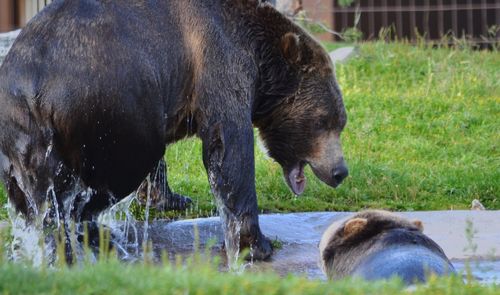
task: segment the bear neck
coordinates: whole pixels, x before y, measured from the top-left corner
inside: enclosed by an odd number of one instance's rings
[[[257,76],[255,86],[255,93],[253,101],[252,114],[252,119],[257,128],[260,125],[266,125],[270,114],[290,97],[295,94],[299,86],[300,80],[300,71],[298,66],[291,65],[283,56],[281,49],[281,40],[284,35],[291,32],[297,34],[301,38],[310,38],[307,33],[285,16],[278,12],[275,8],[268,4],[264,3],[259,5],[254,9],[249,9],[246,7],[234,14],[235,19],[233,23],[238,23],[237,35],[234,36],[246,50],[252,53],[256,67]]]

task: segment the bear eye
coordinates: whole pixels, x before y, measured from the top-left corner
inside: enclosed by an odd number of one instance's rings
[[[321,119],[315,123],[316,130],[317,129],[327,129],[328,125],[328,121],[325,119]]]

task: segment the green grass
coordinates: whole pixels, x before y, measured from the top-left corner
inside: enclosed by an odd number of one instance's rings
[[[0,185],[0,220],[6,219],[8,216],[6,209],[3,207],[6,205],[7,201],[7,196],[3,186],[1,182]]]
[[[343,91],[349,120],[342,137],[345,156],[350,169],[350,177],[337,189],[332,189],[315,178],[310,170],[306,171],[309,183],[303,196],[295,197],[284,183],[281,168],[256,147],[256,184],[260,208],[264,212],[279,212],[345,210],[353,211],[365,208],[380,208],[399,210],[467,209],[473,199],[478,199],[489,209],[500,209],[500,152],[500,54],[496,51],[473,51],[465,49],[434,48],[398,43],[378,43],[360,43],[358,57],[337,66],[337,77]],[[179,216],[205,216],[214,214],[215,207],[201,158],[201,145],[198,139],[189,139],[170,146],[166,154],[169,171],[169,180],[173,191],[193,197],[194,205],[186,212],[172,214]],[[137,216],[142,213],[136,207]],[[327,44],[331,49],[336,45]]]
[[[464,284],[459,277],[432,279],[427,286],[418,286],[415,291],[409,292],[396,280],[369,283],[358,280],[346,280],[335,282],[323,282],[290,275],[283,278],[271,272],[255,273],[246,271],[242,273],[220,273],[211,264],[197,262],[182,266],[158,266],[141,263],[135,264],[125,264],[114,261],[100,262],[93,264],[87,264],[70,268],[46,268],[36,269],[18,264],[4,263],[0,264],[0,294],[7,294],[189,294],[195,294],[199,295],[208,294],[281,294],[285,295],[302,294],[443,294],[498,294],[500,287],[494,285],[482,286],[475,282]]]
[[[343,47],[356,46],[354,43],[348,42],[324,42],[323,44],[325,48],[328,52],[330,52]]]
[[[350,122],[344,134],[344,147],[351,166],[352,176],[339,192],[343,207],[352,200],[356,209],[363,207],[382,207],[399,210],[416,210],[468,208],[472,199],[477,198],[489,209],[499,209],[500,175],[499,139],[500,91],[500,53],[494,52],[442,49],[432,49],[401,44],[374,43],[362,45],[360,57],[338,67],[337,75],[344,91]]]
[[[343,47],[347,47],[352,46],[356,47],[357,46],[356,44],[358,43],[348,42],[339,41],[337,42],[323,42],[323,46],[325,47],[326,51],[331,52],[335,50]]]

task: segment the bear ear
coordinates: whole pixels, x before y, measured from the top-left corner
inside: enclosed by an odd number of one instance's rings
[[[300,48],[300,43],[299,36],[296,34],[291,32],[287,32],[281,39],[281,48],[283,55],[288,61],[292,63],[296,63],[300,61],[301,57]]]
[[[412,222],[417,228],[420,232],[423,232],[424,228],[423,224],[421,220],[413,220]]]
[[[343,233],[343,238],[347,238],[352,236],[362,231],[365,227],[367,223],[367,219],[365,218],[354,218],[350,220],[345,223]]]

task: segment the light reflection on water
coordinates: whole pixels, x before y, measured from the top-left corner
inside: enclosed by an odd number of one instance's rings
[[[466,276],[467,271],[467,267],[469,267],[473,278],[483,284],[500,284],[500,260],[480,260],[476,261],[452,261],[452,263],[458,272]]]

